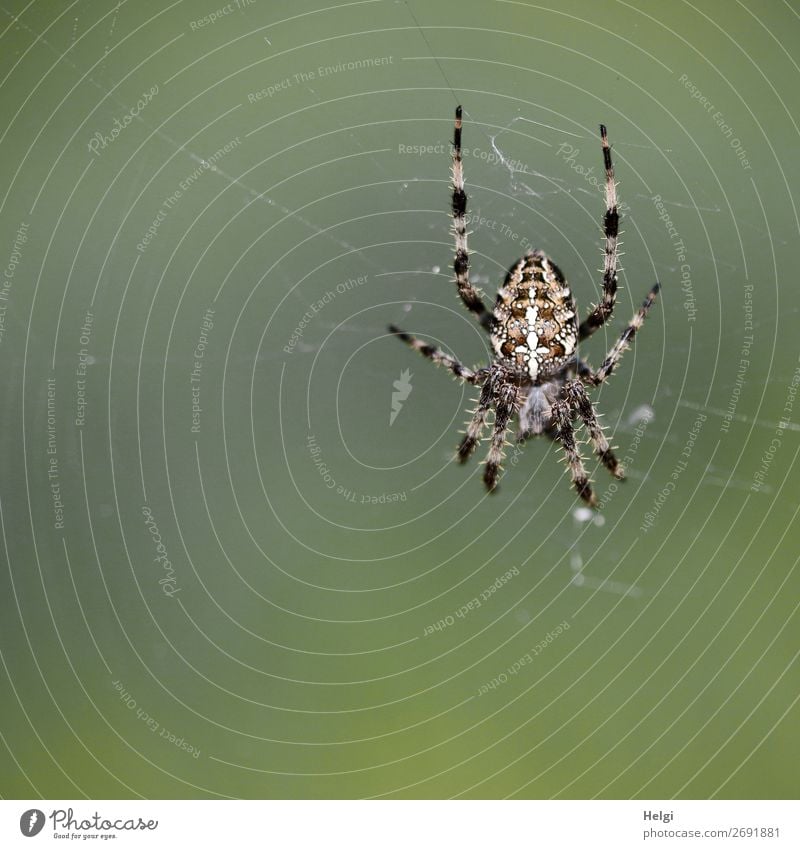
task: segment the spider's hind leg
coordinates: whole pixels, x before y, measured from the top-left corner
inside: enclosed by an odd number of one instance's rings
[[[504,383],[499,390],[496,405],[494,428],[489,454],[487,460],[483,478],[487,488],[491,493],[495,490],[503,454],[507,429],[516,407],[517,397],[517,389],[515,385],[508,383]]]
[[[486,418],[491,406],[493,393],[491,377],[487,377],[482,388],[477,407],[456,453],[461,464],[467,461],[477,446],[486,423]]]
[[[566,398],[554,402],[552,409],[553,419],[556,426],[556,439],[563,445],[573,484],[579,496],[588,504],[595,508],[597,504],[597,499],[591,487],[586,470],[576,444],[573,422],[573,411],[570,400]]]
[[[466,219],[467,199],[464,182],[461,141],[462,127],[462,106],[456,108],[452,157],[452,199],[451,203],[455,246],[454,269],[458,293],[465,307],[477,317],[484,329],[491,330],[492,313],[488,311],[478,291],[472,284],[469,277],[469,255],[467,241],[467,223]]]
[[[624,479],[625,475],[605,436],[592,403],[582,383],[578,380],[573,380],[565,386],[565,394],[587,428],[591,444],[597,456],[613,476],[620,480]]]

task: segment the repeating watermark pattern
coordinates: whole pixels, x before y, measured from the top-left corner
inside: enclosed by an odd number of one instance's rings
[[[605,182],[601,182],[595,175],[595,165],[587,167],[578,162],[578,157],[581,153],[580,149],[569,143],[564,142],[560,144],[555,154],[562,158],[566,164],[596,190],[601,192],[605,190]]]
[[[407,501],[407,493],[403,491],[374,494],[361,493],[339,484],[333,476],[329,467],[323,458],[321,449],[314,434],[308,434],[306,443],[314,465],[322,480],[325,487],[350,503],[377,505],[383,505]]]
[[[743,306],[744,316],[744,332],[735,382],[729,402],[725,411],[720,429],[721,433],[727,433],[734,418],[740,397],[751,362],[750,358],[751,348],[754,342],[753,329],[753,294],[754,288],[753,284],[744,283],[744,302]]]
[[[392,426],[403,407],[404,402],[408,399],[413,388],[411,382],[412,373],[408,369],[401,371],[399,380],[393,382],[394,391],[391,397],[391,410],[389,420],[390,427]]]
[[[199,759],[201,752],[198,748],[188,743],[183,737],[179,737],[160,724],[155,718],[138,705],[136,701],[119,680],[112,681],[112,683],[124,705],[136,715],[137,719],[145,723],[149,730],[162,739],[191,755],[194,759]]]
[[[488,218],[483,216],[479,212],[467,215],[466,219],[467,223],[473,230],[482,229],[498,233],[505,238],[518,245],[522,250],[527,251],[533,250],[535,246],[524,236],[516,232],[507,224],[496,219]]]
[[[454,613],[447,616],[430,625],[426,626],[423,632],[423,637],[434,633],[439,632],[455,624],[456,619],[463,619],[471,612],[481,607],[483,603],[487,601],[500,589],[514,577],[519,575],[519,568],[515,566],[508,570],[478,595],[460,607]]]
[[[81,427],[85,426],[86,410],[88,405],[87,396],[87,381],[88,367],[94,363],[94,358],[89,351],[93,330],[94,316],[92,310],[87,310],[84,317],[84,322],[80,330],[79,342],[78,361],[75,373],[76,377],[75,384],[75,418],[74,422],[76,427]]]
[[[402,155],[411,155],[420,157],[430,155],[444,155],[449,152],[449,148],[447,144],[443,143],[430,144],[426,145],[414,144],[410,145],[398,143],[398,153]],[[466,150],[462,148],[462,156],[466,154]]]
[[[692,283],[692,276],[691,267],[687,260],[685,245],[660,195],[654,195],[652,199],[657,211],[659,219],[663,222],[672,242],[677,261],[680,265],[681,279],[681,286],[684,296],[684,308],[687,314],[687,320],[690,324],[695,321],[697,310],[695,304],[695,300]]]
[[[212,25],[218,21],[237,11],[241,11],[255,4],[255,0],[232,0],[234,1],[198,19],[191,21],[189,25],[190,30],[194,32]]]
[[[137,245],[137,249],[140,253],[144,253],[150,244],[156,237],[162,224],[166,219],[169,213],[179,201],[182,191],[178,190],[165,198],[148,228]]]
[[[560,635],[570,628],[570,624],[565,620],[548,633],[545,637],[512,664],[503,672],[478,688],[478,696],[482,696],[506,683],[524,667],[533,663],[535,658],[548,648]]]
[[[600,180],[595,174],[596,165],[587,167],[579,162],[578,158],[581,154],[581,150],[570,143],[561,143],[555,153],[555,155],[561,157],[564,161],[574,172],[580,176],[596,191],[605,194],[605,173]],[[620,212],[627,212],[631,208],[623,201],[618,202],[618,208]]]
[[[750,492],[759,492],[764,486],[769,469],[776,455],[782,446],[784,438],[784,431],[788,428],[792,421],[793,408],[800,382],[800,365],[795,370],[789,385],[782,415],[776,427],[770,444],[762,456],[759,468],[754,474],[752,483],[750,487]]]
[[[743,146],[741,140],[736,136],[734,128],[727,123],[723,113],[716,109],[714,105],[689,78],[686,74],[682,74],[678,80],[691,94],[692,99],[697,101],[711,117],[724,137],[728,139],[730,146],[734,151],[741,165],[744,170],[752,170],[752,166],[749,161],[747,152]]]
[[[160,563],[164,574],[158,581],[165,595],[171,598],[180,592],[175,575],[175,571],[168,554],[157,524],[149,507],[145,505],[141,507],[145,524],[152,538],[156,551],[154,562]]]
[[[263,99],[269,99],[279,93],[300,85],[311,83],[340,73],[388,66],[393,64],[393,56],[383,56],[336,63],[333,65],[319,66],[315,69],[308,69],[283,78],[257,91],[248,93],[247,97],[248,103],[253,104]]]
[[[53,529],[58,530],[64,530],[64,504],[62,500],[59,464],[57,455],[56,402],[56,381],[55,377],[48,377],[46,384],[46,392],[47,464],[46,469],[52,502],[53,516]]]
[[[630,419],[637,424],[633,430],[630,444],[620,462],[624,469],[629,469],[633,466],[639,446],[644,437],[647,428],[654,418],[653,410],[648,406],[642,406],[633,413]],[[598,500],[597,510],[602,511],[619,489],[619,483],[612,480]]]
[[[106,133],[98,131],[92,136],[87,144],[87,149],[97,157],[118,138],[122,131],[130,125],[159,93],[159,86],[155,83],[151,88],[144,92],[133,107],[120,118],[115,118],[111,129]]]
[[[9,258],[0,281],[0,343],[2,343],[5,332],[5,321],[10,292],[16,275],[17,269],[22,257],[22,247],[28,240],[27,232],[29,225],[23,221],[17,229]]]
[[[687,440],[679,458],[670,475],[670,479],[660,491],[654,500],[652,508],[644,515],[644,519],[640,529],[643,533],[647,533],[653,526],[661,509],[675,490],[680,477],[686,469],[696,441],[707,418],[706,414],[699,412],[687,435]]]
[[[326,291],[323,296],[310,305],[308,309],[301,318],[283,349],[285,353],[292,354],[302,339],[306,328],[317,315],[338,296],[361,286],[367,282],[369,275],[363,275],[353,279],[349,279],[338,284],[334,291]]]
[[[531,175],[535,175],[535,172],[531,171],[526,164],[519,160],[506,159],[498,150],[486,150],[479,147],[462,147],[461,151],[463,159],[470,158],[482,161],[489,165],[503,165],[514,173],[519,173]],[[449,153],[449,146],[444,143],[439,143],[424,145],[398,143],[397,152],[401,155],[410,155],[418,157],[433,155],[443,155]]]
[[[201,433],[201,420],[202,408],[200,399],[201,391],[201,379],[210,332],[214,326],[215,309],[207,308],[202,319],[198,338],[193,353],[193,367],[190,373],[189,380],[191,395],[191,418],[190,433]]]
[[[238,147],[241,143],[241,137],[237,136],[207,158],[199,160],[199,164],[194,170],[179,181],[175,190],[164,198],[154,218],[143,235],[136,247],[138,253],[144,253],[153,240],[157,237],[161,226],[186,193],[198,182],[205,173],[216,170],[216,163],[222,158]]]

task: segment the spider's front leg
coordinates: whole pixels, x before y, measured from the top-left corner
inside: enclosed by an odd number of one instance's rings
[[[576,444],[573,422],[574,410],[570,397],[566,396],[556,401],[552,407],[553,420],[556,427],[556,439],[563,445],[567,462],[571,473],[572,482],[579,496],[591,507],[597,507],[597,499],[591,487],[586,470]]]
[[[461,140],[462,130],[462,106],[456,108],[452,156],[452,196],[451,205],[455,246],[454,269],[458,293],[465,307],[477,317],[484,328],[490,331],[492,322],[492,314],[487,310],[479,292],[470,282],[469,273],[469,254],[467,242],[467,198],[464,181]]]
[[[581,324],[579,328],[579,340],[583,341],[590,336],[610,318],[614,309],[618,284],[617,259],[619,227],[619,215],[617,201],[616,184],[606,127],[602,124],[600,128],[604,165],[606,175],[605,186],[605,194],[606,208],[603,219],[603,229],[605,237],[602,285],[603,289],[601,299]]]

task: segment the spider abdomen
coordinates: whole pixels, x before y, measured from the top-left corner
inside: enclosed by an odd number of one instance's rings
[[[495,353],[510,363],[514,369],[536,381],[558,370],[574,357],[578,338],[575,301],[561,270],[541,250],[527,254],[511,267],[496,300],[491,342]]]

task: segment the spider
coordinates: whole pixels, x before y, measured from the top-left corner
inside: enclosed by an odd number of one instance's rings
[[[488,311],[479,291],[470,283],[465,191],[461,148],[462,107],[456,108],[452,160],[452,213],[455,242],[454,273],[459,295],[463,303],[489,334],[494,357],[490,365],[471,370],[452,356],[390,324],[389,331],[436,364],[447,368],[458,380],[481,387],[478,404],[456,453],[462,463],[469,459],[482,436],[490,411],[494,411],[494,426],[483,478],[489,492],[496,490],[508,427],[515,413],[519,418],[518,442],[544,434],[562,445],[576,493],[593,508],[598,504],[575,439],[575,420],[583,423],[596,456],[615,478],[624,479],[624,472],[607,441],[586,388],[604,384],[643,323],[661,287],[657,281],[596,372],[578,353],[576,347],[612,318],[617,288],[617,247],[619,223],[615,180],[606,126],[599,126],[606,177],[603,227],[605,238],[602,297],[579,325],[574,297],[560,269],[540,250],[530,251],[511,266],[497,295],[493,312]]]

